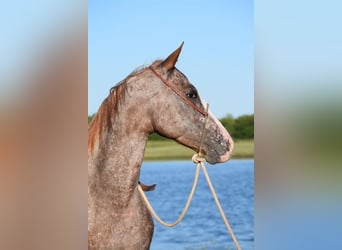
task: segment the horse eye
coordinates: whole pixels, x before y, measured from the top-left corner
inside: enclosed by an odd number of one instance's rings
[[[197,92],[195,90],[191,89],[186,95],[188,98],[193,99],[197,98]]]

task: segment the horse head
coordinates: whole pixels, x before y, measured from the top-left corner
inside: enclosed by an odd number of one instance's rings
[[[195,87],[182,72],[175,67],[177,61],[182,49],[183,42],[181,46],[168,56],[165,60],[156,62],[150,66],[153,82],[157,83],[162,86],[158,88],[159,90],[151,101],[155,107],[152,112],[152,123],[154,131],[165,137],[175,140],[179,143],[198,152],[200,148],[202,133],[206,134],[201,148],[201,152],[209,163],[213,164],[226,161],[230,158],[234,145],[233,141],[230,135],[227,131],[214,115],[205,111],[206,104],[199,94]],[[204,128],[206,116],[208,115],[205,128]]]

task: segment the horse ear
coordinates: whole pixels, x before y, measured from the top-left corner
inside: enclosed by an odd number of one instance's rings
[[[172,69],[174,68],[178,58],[181,52],[184,42],[182,42],[180,46],[173,52],[161,63],[162,67],[165,67],[167,71]]]

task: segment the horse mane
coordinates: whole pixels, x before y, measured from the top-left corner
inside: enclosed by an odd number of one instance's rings
[[[125,100],[125,95],[127,91],[127,82],[133,77],[139,74],[149,66],[143,66],[136,69],[131,73],[123,80],[110,89],[109,94],[102,103],[99,108],[99,109],[93,118],[88,128],[88,153],[92,151],[94,147],[96,140],[102,137],[104,130],[107,129],[110,131],[113,129],[113,123],[119,111],[118,110],[120,103]],[[157,60],[151,64],[160,63],[160,60]]]
[[[118,107],[120,100],[125,99],[126,86],[125,81],[121,81],[118,85],[111,88],[109,94],[101,104],[99,109],[93,118],[88,128],[88,152],[92,151],[94,146],[97,139],[101,137],[105,129],[112,130],[112,119],[114,119],[118,111]]]

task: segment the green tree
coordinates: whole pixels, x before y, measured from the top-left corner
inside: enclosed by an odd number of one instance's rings
[[[233,138],[234,137],[238,139],[250,139],[254,138],[254,114],[252,115],[244,115],[240,116],[237,118],[235,120],[234,129],[235,127],[234,134]]]
[[[228,115],[223,118],[219,120],[222,124],[230,134],[233,138],[234,137],[235,131],[235,121],[231,114]]]

